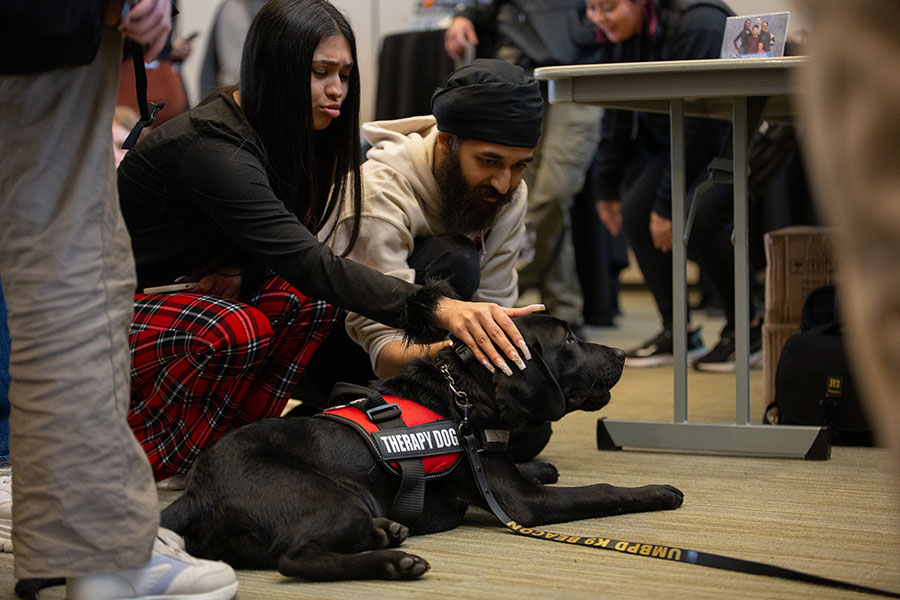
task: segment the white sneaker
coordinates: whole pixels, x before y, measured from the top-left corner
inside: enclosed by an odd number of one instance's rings
[[[4,465],[0,465],[0,551],[5,552],[13,552],[13,546],[11,538],[12,522],[12,480],[11,465],[8,463]]]
[[[70,600],[230,600],[237,594],[238,584],[235,574],[231,567],[223,562],[195,559],[171,542],[179,536],[161,527],[155,542],[150,562],[142,568],[122,571],[110,574],[67,578],[66,597]]]
[[[183,537],[177,533],[169,529],[160,526],[157,536],[166,544],[177,548],[181,550],[185,550],[185,542]]]

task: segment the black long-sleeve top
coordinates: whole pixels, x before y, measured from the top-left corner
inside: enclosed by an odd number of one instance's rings
[[[414,338],[431,338],[439,333],[433,329],[432,312],[440,294],[436,290],[411,284],[336,255],[299,221],[273,192],[265,166],[264,153],[259,140],[230,94],[223,95],[161,125],[129,151],[117,171],[120,203],[131,238],[137,269],[139,287],[172,283],[177,277],[201,273],[213,264],[246,263],[247,259],[282,276],[302,293],[407,331]]]
[[[655,0],[660,24],[654,36],[645,31],[619,44],[607,44],[610,62],[636,62],[719,58],[726,19],[734,13],[720,0],[685,0],[673,2]],[[605,110],[600,143],[595,159],[594,173],[598,199],[613,200],[620,198],[623,179],[632,161],[641,154],[670,156],[670,131],[668,115],[615,110]],[[727,123],[708,119],[688,118],[685,123],[685,154],[687,182],[691,181],[720,151],[728,132]],[[671,218],[671,162],[667,161],[657,187],[654,212],[666,218]]]

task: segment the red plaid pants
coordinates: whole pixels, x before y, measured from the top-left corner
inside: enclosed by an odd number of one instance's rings
[[[132,385],[128,422],[149,458],[157,480],[186,472],[199,453],[231,429],[266,418],[280,415],[314,351],[325,338],[339,315],[339,309],[324,302],[305,297],[279,276],[271,275],[263,281],[258,295],[247,304],[205,295],[185,293],[134,296],[135,311],[130,334]]]

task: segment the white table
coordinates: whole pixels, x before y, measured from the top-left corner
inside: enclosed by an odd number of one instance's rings
[[[828,459],[831,450],[826,429],[818,427],[752,425],[750,421],[749,382],[749,297],[747,181],[747,148],[760,119],[791,121],[794,75],[806,60],[802,57],[777,58],[696,60],[547,67],[534,70],[535,78],[548,81],[550,103],[576,102],[617,109],[669,113],[671,130],[673,258],[674,414],[672,423],[602,419],[598,423],[598,444],[601,448],[642,447],[706,452],[803,457],[813,459]],[[686,331],[687,298],[686,279],[684,122],[686,116],[707,117],[732,121],[732,161],[716,163],[723,170],[731,171],[734,188],[736,367],[735,424],[696,423],[688,421]]]

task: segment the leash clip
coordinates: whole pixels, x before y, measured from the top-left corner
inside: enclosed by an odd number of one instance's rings
[[[455,396],[455,401],[457,405],[463,412],[463,422],[467,421],[467,414],[471,404],[468,400],[467,393],[456,388],[455,381],[450,373],[448,366],[443,362],[440,367],[440,371],[445,377],[451,390]]]

